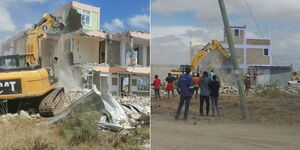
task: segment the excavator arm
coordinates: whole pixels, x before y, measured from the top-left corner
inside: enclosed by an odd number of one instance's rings
[[[227,58],[229,58],[230,54],[226,51],[220,43],[220,42],[216,40],[212,40],[212,42],[207,44],[205,47],[198,52],[197,53],[194,57],[193,56],[191,67],[192,65],[191,70],[192,72],[196,72],[197,71],[197,67],[199,63],[199,62],[206,54],[212,50],[217,50],[223,55]]]
[[[58,19],[50,14],[43,14],[42,19],[36,26],[34,29],[30,29],[27,33],[28,36],[26,46],[26,55],[25,60],[27,65],[31,66],[34,65],[38,65],[39,63],[38,56],[39,58],[39,41],[40,39],[45,33],[49,28],[58,28],[60,29],[64,26],[57,20]]]

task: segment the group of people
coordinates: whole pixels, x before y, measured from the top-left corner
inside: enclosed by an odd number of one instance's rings
[[[219,114],[218,99],[219,95],[220,83],[217,78],[213,71],[208,72],[204,71],[202,76],[198,73],[193,74],[193,76],[190,75],[191,69],[187,67],[184,71],[179,78],[174,77],[169,73],[165,80],[167,82],[166,89],[168,93],[168,98],[170,98],[170,92],[172,92],[173,97],[175,97],[174,90],[174,86],[176,86],[177,91],[180,96],[180,100],[175,116],[176,121],[179,117],[183,106],[185,103],[184,119],[187,120],[189,111],[190,101],[195,92],[195,98],[197,99],[199,94],[200,105],[199,110],[201,116],[209,116],[210,108],[212,108],[212,116],[215,116],[215,112],[218,116]],[[161,81],[156,74],[153,84],[155,93],[155,99],[160,98],[160,92]],[[250,88],[250,77],[248,73],[244,81],[245,87],[245,92],[247,96]],[[204,112],[204,103],[206,104],[205,111],[205,115]],[[198,93],[200,88],[200,94]]]
[[[165,80],[167,81],[166,89],[168,93],[168,99],[170,96],[170,92],[172,93],[173,97],[175,97],[174,90],[174,86],[176,86],[177,91],[180,96],[180,101],[175,115],[175,119],[178,119],[183,105],[185,104],[184,120],[185,119],[187,119],[189,110],[190,101],[194,93],[195,93],[195,97],[197,100],[199,90],[200,88],[200,106],[199,111],[201,116],[205,115],[203,113],[203,107],[205,102],[206,104],[206,114],[208,117],[210,108],[210,103],[212,106],[212,112],[214,117],[216,110],[218,116],[219,115],[218,102],[218,96],[220,85],[219,81],[216,80],[217,76],[213,74],[212,70],[209,75],[207,71],[203,72],[203,76],[201,78],[199,73],[194,74],[193,77],[190,75],[191,69],[187,67],[184,74],[183,72],[179,78],[174,77],[169,73]],[[160,99],[160,91],[161,81],[158,77],[158,75],[155,75],[155,79],[154,79],[153,83],[155,94],[155,99]]]
[[[199,111],[201,116],[203,116],[204,114],[203,110],[204,102],[206,105],[205,109],[206,109],[205,115],[209,116],[210,104],[211,104],[212,111],[212,115],[215,116],[215,111],[219,116],[218,99],[219,93],[220,83],[221,82],[217,81],[217,76],[213,74],[213,72],[210,73],[210,78],[207,71],[204,71],[202,77],[199,77],[199,73],[198,73],[193,77],[190,75],[191,69],[186,67],[185,74],[181,75],[177,83],[177,85],[180,90],[180,101],[175,115],[175,119],[178,120],[180,115],[183,104],[185,104],[184,120],[187,120],[188,116],[190,101],[194,92],[195,94],[196,99],[198,94],[198,89],[200,89],[200,104]]]

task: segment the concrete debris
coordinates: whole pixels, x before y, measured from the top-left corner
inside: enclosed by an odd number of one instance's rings
[[[131,113],[133,114],[129,114],[129,117],[135,120],[141,119],[140,118],[142,115],[138,113]]]
[[[126,129],[131,129],[137,126],[150,123],[150,98],[146,98],[134,95],[122,98],[118,96],[113,96],[109,93],[99,92],[95,85],[92,90],[84,94],[65,109],[65,111],[58,115],[48,122],[48,124],[52,124],[66,117],[70,112],[78,111],[78,107],[85,104],[93,104],[88,106],[89,110],[87,111],[96,111],[101,112],[102,116],[99,116],[99,120],[97,123],[102,130],[116,131],[120,131]],[[82,113],[84,112],[79,112]]]
[[[219,92],[223,94],[230,94],[228,93],[234,94],[238,94],[239,93],[238,90],[237,86],[223,86],[221,87]]]
[[[150,150],[151,148],[151,146],[150,141],[146,144],[142,145],[142,148],[140,149],[145,150]]]
[[[41,118],[40,114],[38,112],[37,114],[33,114],[29,116],[33,119],[36,119]]]
[[[21,110],[19,114],[20,119],[30,119],[28,120],[32,119],[29,114],[28,112]]]
[[[19,117],[20,116],[16,113],[14,114],[8,113],[4,115],[2,115],[1,114],[0,119],[4,119],[9,120],[14,119]]]
[[[0,123],[5,124],[9,123],[8,119],[5,118],[1,118],[0,121]]]
[[[129,118],[129,123],[133,126],[137,126],[141,124],[138,120],[137,122],[137,119]]]
[[[32,119],[36,119],[41,118],[41,117],[39,113],[35,114],[29,115],[29,113],[23,110],[21,110],[18,115],[18,113],[13,113],[15,114],[8,113],[4,115],[1,115],[0,118],[0,122],[1,122],[5,121],[3,122],[9,121],[15,119],[27,119],[31,120]]]
[[[300,84],[290,84],[289,86],[283,85],[273,86],[275,85],[263,85],[265,86],[259,85],[255,86],[254,89],[255,93],[259,93],[258,94],[270,89],[274,89],[279,90],[277,91],[283,93],[281,94],[292,95],[296,95],[300,94]]]
[[[150,122],[150,98],[148,97],[139,96],[135,95],[128,95],[130,96],[123,97],[119,96],[115,96],[118,101],[122,106],[126,113],[129,118],[139,122],[139,124],[135,124],[137,123],[132,121],[134,125],[132,126],[136,126],[140,124],[144,125],[145,124],[149,124]]]
[[[89,89],[79,89],[77,90],[68,92],[68,94],[66,94],[66,100],[64,108],[66,108],[70,105],[76,101],[81,97],[86,94],[91,90]]]

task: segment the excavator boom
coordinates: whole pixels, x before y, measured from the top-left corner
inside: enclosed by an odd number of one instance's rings
[[[56,17],[55,17],[50,14],[44,14],[42,17],[41,21],[33,28],[35,29],[30,29],[27,33],[28,36],[27,40],[25,53],[26,55],[25,60],[28,66],[29,65],[38,65],[39,63],[38,56],[39,58],[39,40],[45,33],[49,28],[58,29],[62,29],[63,25],[60,23],[59,22]]]
[[[196,72],[197,71],[197,67],[199,63],[200,60],[209,52],[213,50],[218,50],[221,54],[227,58],[231,57],[230,56],[230,55],[223,47],[220,43],[220,42],[216,40],[212,40],[212,42],[207,44],[204,48],[198,51],[197,54],[193,57],[191,67],[192,67],[191,70],[192,72]]]
[[[191,72],[197,72],[197,67],[199,63],[200,60],[207,55],[210,51],[214,50],[218,50],[221,54],[227,58],[231,57],[230,56],[230,55],[223,47],[220,42],[216,40],[212,40],[212,42],[207,44],[207,45],[196,53],[193,58],[192,61],[191,65],[181,65],[179,70],[172,70],[170,73],[173,75],[180,76],[180,75],[184,70],[186,67],[190,67],[191,68]]]

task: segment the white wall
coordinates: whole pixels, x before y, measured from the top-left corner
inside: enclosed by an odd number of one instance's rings
[[[120,44],[120,62],[121,66],[125,66],[125,57],[126,45],[126,41],[127,43],[126,39],[121,39]]]
[[[147,66],[147,47],[149,46],[148,43],[149,42],[145,42],[143,45],[143,60],[142,64],[143,62],[142,66]]]
[[[265,84],[270,80],[270,76],[271,72],[270,69],[260,69],[258,70],[257,71],[258,75],[258,79],[257,83],[260,84]]]
[[[94,38],[88,37],[75,37],[73,41],[73,47],[72,51],[74,56],[74,63],[98,63],[99,59],[99,40]]]
[[[134,44],[141,45],[143,46],[142,53],[143,54],[142,63],[141,65],[144,66],[148,65],[147,64],[147,48],[149,45],[149,40],[146,40],[134,38],[133,41]],[[121,65],[124,66],[125,66],[125,55],[126,47],[126,43],[128,40],[124,38],[125,39],[121,39],[120,44],[121,42],[120,49],[121,49],[120,53],[120,57]]]
[[[138,39],[136,38],[133,40],[134,44],[141,45],[142,45],[143,49],[141,49],[143,55],[142,56],[142,64],[139,65],[146,66],[147,64],[147,47],[149,46],[149,42],[148,40]]]

